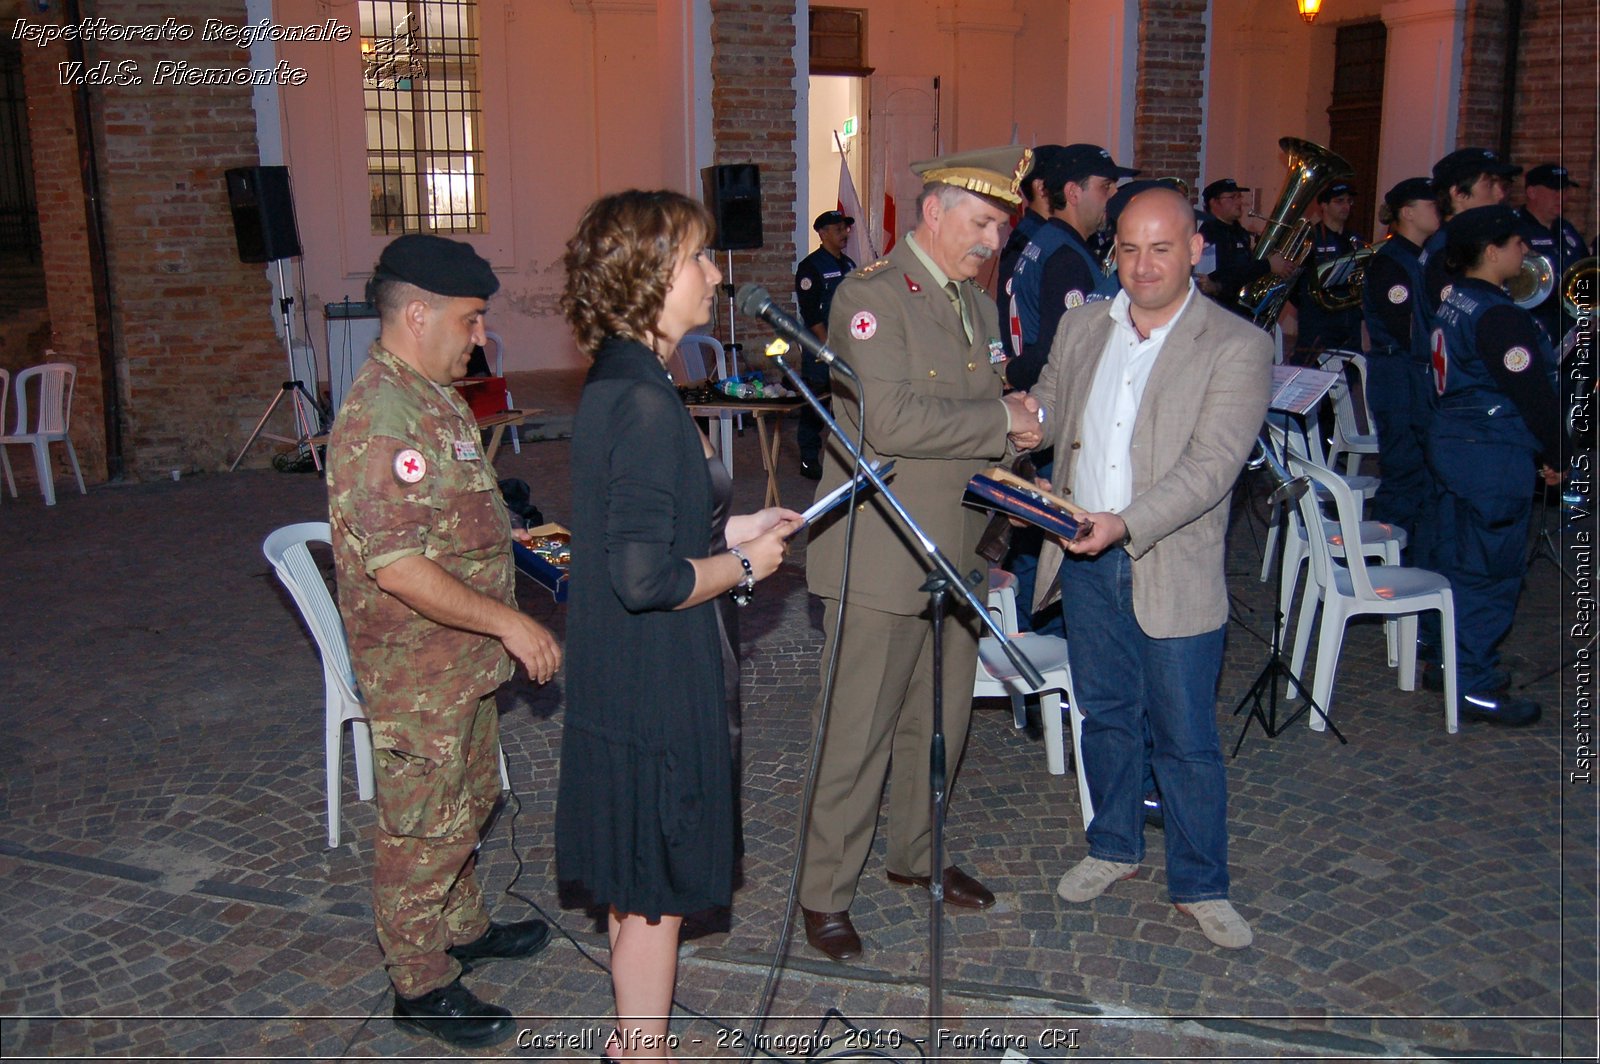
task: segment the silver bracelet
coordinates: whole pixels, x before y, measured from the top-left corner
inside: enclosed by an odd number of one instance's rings
[[[752,565],[742,550],[738,546],[729,547],[730,552],[738,559],[743,568],[743,576],[739,583],[729,590],[728,594],[735,604],[741,607],[748,605],[752,600],[756,580]]]

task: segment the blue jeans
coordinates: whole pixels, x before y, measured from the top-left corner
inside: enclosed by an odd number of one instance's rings
[[[1225,627],[1196,636],[1163,639],[1147,636],[1135,618],[1132,597],[1132,563],[1125,551],[1117,547],[1093,559],[1068,557],[1062,565],[1063,608],[1070,621],[1069,655],[1076,695],[1085,718],[1082,735],[1083,760],[1095,813],[1087,832],[1090,855],[1106,861],[1137,864],[1144,858],[1143,780],[1146,726],[1153,742],[1151,764],[1165,811],[1165,843],[1169,897],[1176,903],[1228,897],[1226,782],[1215,716],[1215,695],[1222,662]]]

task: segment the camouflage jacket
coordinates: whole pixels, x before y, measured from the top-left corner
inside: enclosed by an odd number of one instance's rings
[[[496,638],[434,624],[379,587],[374,573],[402,557],[422,554],[471,589],[514,606],[510,522],[491,466],[484,460],[476,420],[452,388],[438,386],[376,344],[346,396],[332,432],[327,457],[330,519],[335,555],[339,605],[346,628],[354,671],[368,709],[375,716],[454,705],[493,691],[513,674],[512,660]]]

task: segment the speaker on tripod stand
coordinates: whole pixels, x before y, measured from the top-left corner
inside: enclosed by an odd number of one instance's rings
[[[726,253],[723,289],[728,301],[728,337],[726,348],[730,355],[730,373],[739,376],[741,346],[735,339],[735,279],[731,251],[757,249],[764,246],[761,206],[760,173],[758,165],[745,163],[709,166],[701,170],[703,199],[714,220],[716,232],[711,247]]]
[[[259,437],[297,445],[297,450],[310,456],[313,466],[321,472],[321,459],[311,441],[323,430],[318,402],[297,375],[293,346],[293,297],[289,290],[283,264],[284,260],[302,255],[287,167],[280,166],[260,166],[229,169],[224,173],[240,262],[276,264],[283,345],[289,375],[271,400],[230,467],[233,471]],[[284,397],[289,396],[294,415],[296,437],[287,437],[262,431]]]

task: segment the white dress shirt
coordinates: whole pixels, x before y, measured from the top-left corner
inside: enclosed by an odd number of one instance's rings
[[[1084,411],[1081,429],[1082,452],[1076,463],[1073,496],[1077,504],[1092,512],[1119,512],[1133,500],[1131,448],[1136,418],[1148,378],[1170,332],[1194,299],[1195,287],[1191,281],[1188,294],[1178,313],[1165,325],[1154,330],[1148,338],[1142,337],[1131,319],[1128,293],[1119,292],[1109,309],[1113,327],[1094,377]]]

